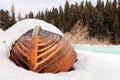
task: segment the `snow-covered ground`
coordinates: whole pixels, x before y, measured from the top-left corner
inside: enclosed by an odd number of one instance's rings
[[[75,47],[75,49],[77,53],[78,61],[73,65],[75,68],[75,70],[68,72],[61,72],[57,74],[46,73],[42,74],[41,74],[26,70],[22,68],[17,66],[12,62],[8,59],[9,55],[9,52],[11,48],[11,46],[17,38],[18,38],[28,30],[32,29],[34,26],[39,25],[43,28],[50,31],[55,32],[61,35],[63,35],[59,30],[52,25],[47,23],[43,21],[31,19],[27,20],[24,20],[20,22],[19,22],[13,26],[9,29],[4,32],[0,33],[0,69],[0,80],[120,80],[120,54],[111,54],[107,53],[107,54],[103,52],[102,53],[98,52],[91,51],[81,50],[77,48],[77,50]],[[84,47],[87,46],[89,45],[84,45]],[[117,47],[119,48],[120,46],[116,46],[117,49]],[[89,46],[90,48],[90,45]]]

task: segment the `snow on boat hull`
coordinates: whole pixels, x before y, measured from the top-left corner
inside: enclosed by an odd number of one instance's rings
[[[71,46],[69,42],[62,37],[62,36],[52,32],[47,31],[42,29],[38,26],[34,28],[34,29],[27,32],[23,35],[13,44],[12,49],[10,52],[10,59],[14,62],[19,66],[29,70],[31,70],[35,72],[42,73],[50,73],[48,72],[55,73],[67,71],[69,70],[75,61],[76,59],[76,54],[74,50]]]

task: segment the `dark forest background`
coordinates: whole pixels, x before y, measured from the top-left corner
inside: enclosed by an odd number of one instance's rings
[[[108,0],[107,1],[105,4],[102,0],[97,0],[97,2],[96,6],[94,6],[90,3],[92,2],[87,1],[84,3],[85,2],[81,2],[79,5],[76,1],[76,4],[69,4],[69,1],[66,1],[66,2],[63,9],[60,5],[59,8],[59,9],[54,7],[50,10],[46,9],[46,11],[38,11],[38,13],[36,15],[31,11],[27,14],[25,16],[21,16],[21,15],[20,11],[19,14],[16,15],[15,12],[14,8],[15,8],[13,4],[10,12],[7,10],[0,9],[0,28],[2,28],[4,30],[8,29],[10,27],[17,22],[23,20],[23,19],[34,18],[43,20],[54,25],[59,28],[62,32],[70,32],[74,25],[79,21],[78,26],[81,22],[83,25],[83,29],[85,24],[86,25],[88,26],[87,32],[88,31],[89,33],[87,38],[89,39],[96,38],[101,41],[108,39],[113,44],[120,44],[120,0],[115,0],[112,2]]]

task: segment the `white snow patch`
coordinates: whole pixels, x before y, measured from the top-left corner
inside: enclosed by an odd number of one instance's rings
[[[3,33],[4,32],[0,27],[0,33]]]
[[[120,78],[120,67],[119,69],[120,65],[120,55],[112,54],[98,53],[96,52],[80,51],[79,50],[77,51],[79,55],[78,56],[78,61],[79,62],[75,63],[75,66],[78,70],[82,68],[78,67],[79,66],[81,66],[81,64],[86,72],[87,70],[87,73],[90,72],[90,74],[94,76],[94,79],[92,80],[119,80]],[[80,62],[79,60],[79,59],[82,54],[84,57]],[[81,61],[82,61],[84,62],[81,63]]]
[[[46,22],[42,20],[32,19],[27,19],[23,20],[15,24],[7,30],[4,32],[6,32],[5,35],[2,36],[7,36],[5,37],[9,39],[9,37],[12,37],[13,39],[13,37],[17,39],[18,38],[26,32],[32,29],[36,26],[41,26],[42,29],[52,32],[59,34],[63,36],[62,32],[54,26],[53,25]]]

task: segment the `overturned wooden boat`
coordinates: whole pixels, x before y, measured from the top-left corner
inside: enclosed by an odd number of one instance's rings
[[[41,29],[42,28],[38,26],[31,30],[30,30],[23,35],[17,40],[15,42],[12,47],[12,48],[10,52],[10,56],[9,58],[17,65],[26,69],[31,70],[35,72],[42,73],[50,73],[48,72],[55,73],[67,71],[69,70],[75,61],[76,59],[76,54],[75,52],[68,41],[63,38],[62,36],[55,33],[51,32]]]

